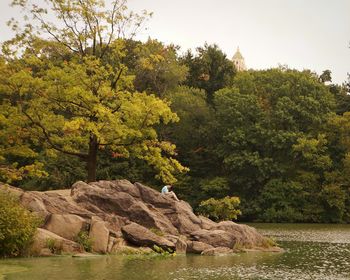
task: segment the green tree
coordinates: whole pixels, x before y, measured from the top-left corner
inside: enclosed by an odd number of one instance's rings
[[[13,100],[7,96],[6,79],[13,73],[9,72],[4,59],[0,58],[0,73],[2,74],[0,78],[0,159],[0,181],[4,182],[11,183],[30,177],[37,177],[41,178],[47,175],[43,168],[43,163],[37,160],[38,153],[35,149],[35,145],[31,145],[26,141],[24,139],[32,140],[30,132],[28,128],[29,124],[28,120],[22,115],[18,107],[12,106]]]
[[[326,129],[326,125],[334,107],[334,99],[327,86],[320,82],[316,75],[308,71],[298,71],[280,68],[263,71],[247,71],[238,73],[233,82],[233,87],[220,90],[215,93],[214,99],[217,133],[221,137],[217,142],[216,152],[221,161],[230,186],[229,195],[239,195],[242,199],[242,205],[244,216],[252,218],[261,216],[258,212],[272,211],[261,218],[269,221],[298,220],[301,215],[297,210],[299,205],[289,203],[287,189],[295,189],[295,198],[299,195],[302,207],[310,215],[304,219],[312,220],[313,212],[308,210],[308,205],[315,209],[322,209],[316,214],[320,219],[323,209],[314,194],[321,192],[325,172],[330,172],[334,167],[331,145]],[[273,206],[275,202],[270,199],[276,194],[280,194],[278,203],[287,205],[284,209]],[[304,198],[297,188],[301,187],[307,194]],[[317,178],[308,182],[303,174],[310,174],[309,178]],[[271,207],[265,204],[263,200],[270,201]],[[258,199],[263,195],[264,199]]]
[[[320,76],[319,78],[321,82],[325,83],[326,82],[332,82],[332,78],[331,76],[332,72],[329,70],[324,70]]]
[[[236,72],[234,65],[219,48],[216,44],[212,45],[205,44],[204,47],[198,47],[196,55],[193,55],[190,50],[182,57],[182,61],[189,69],[189,73],[184,84],[188,86],[202,89],[207,93],[207,102],[212,103],[215,91],[223,88],[229,86]]]
[[[48,9],[34,5],[30,7],[27,1],[13,1],[13,3],[28,8],[33,21],[27,24],[24,33],[20,34],[13,40],[4,44],[3,52],[7,58],[6,71],[12,73],[7,77],[5,85],[8,96],[7,100],[13,100],[32,127],[30,134],[42,143],[47,151],[54,154],[58,152],[78,157],[87,164],[88,181],[96,181],[96,169],[99,150],[108,148],[121,157],[128,157],[132,155],[145,161],[157,170],[158,177],[167,182],[175,182],[174,173],[186,170],[183,166],[171,156],[175,154],[175,146],[167,141],[159,141],[154,126],[160,123],[167,123],[178,121],[177,115],[171,111],[167,103],[147,93],[139,93],[133,89],[133,76],[127,74],[127,67],[121,63],[121,58],[125,56],[122,37],[129,31],[133,35],[135,29],[141,25],[146,17],[126,12],[125,1],[113,1],[111,9],[105,8],[104,1],[89,0],[85,1],[59,1],[47,1]],[[19,58],[12,52],[14,44],[24,47],[24,53]],[[52,60],[52,52],[61,57],[70,52],[69,60]],[[47,19],[47,11],[53,11],[57,22],[51,24]],[[39,35],[50,36],[52,40],[39,39]],[[37,28],[39,33],[33,33]],[[132,28],[125,30],[125,26]]]
[[[172,45],[166,46],[156,40],[149,39],[146,43],[137,45],[139,46],[132,52],[137,58],[136,63],[133,69],[135,76],[134,84],[136,89],[141,92],[145,91],[156,94],[159,97],[164,98],[167,91],[174,90],[186,78],[187,72],[187,68],[185,65],[181,65],[177,55],[178,47]]]

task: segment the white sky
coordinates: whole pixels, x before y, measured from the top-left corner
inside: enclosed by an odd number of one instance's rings
[[[136,38],[144,40],[149,36],[165,43],[173,43],[180,46],[184,52],[188,48],[194,49],[206,42],[210,44],[215,43],[231,58],[239,45],[248,67],[255,69],[263,69],[285,64],[292,68],[301,69],[310,69],[320,74],[324,69],[332,70],[333,82],[340,83],[344,82],[350,69],[350,0],[207,0],[129,0],[128,5],[131,10],[138,11],[145,9],[155,14],[147,25],[147,30],[143,30]],[[17,14],[9,6],[10,0],[0,0],[0,41],[10,38],[11,33],[5,23],[10,17]]]

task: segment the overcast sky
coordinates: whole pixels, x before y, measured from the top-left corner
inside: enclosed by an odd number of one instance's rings
[[[147,30],[143,30],[137,37],[144,40],[149,36],[165,43],[173,43],[181,46],[182,50],[191,49],[201,46],[206,42],[210,44],[216,43],[231,59],[238,45],[248,68],[261,69],[276,67],[280,64],[287,64],[290,68],[303,69],[310,69],[320,74],[324,69],[332,70],[333,82],[340,83],[344,82],[350,69],[350,0],[207,0],[129,0],[128,5],[132,10],[137,11],[144,9],[154,13],[152,18],[147,25]],[[9,6],[10,0],[0,0],[0,35],[1,41],[9,38],[11,33],[5,23],[11,16],[16,15]]]

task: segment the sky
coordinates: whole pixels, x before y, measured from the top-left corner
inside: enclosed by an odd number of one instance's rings
[[[210,44],[217,44],[230,59],[239,47],[248,68],[257,69],[264,69],[286,65],[290,68],[301,70],[309,69],[320,74],[327,69],[332,71],[333,82],[340,84],[347,80],[347,74],[350,70],[350,0],[205,0],[128,0],[128,7],[135,12],[145,10],[153,12],[153,16],[146,25],[147,29],[140,30],[136,38],[141,40],[145,40],[150,37],[168,44],[172,43],[180,46],[183,52],[201,46],[206,42]],[[12,16],[18,17],[18,13],[8,5],[12,0],[0,0],[0,41],[8,39],[13,35],[5,23]]]

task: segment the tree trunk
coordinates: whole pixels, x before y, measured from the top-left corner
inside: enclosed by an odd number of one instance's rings
[[[87,159],[87,170],[88,176],[87,180],[88,182],[92,182],[96,181],[96,177],[97,159],[97,155],[98,147],[97,138],[95,135],[91,135],[90,137],[89,148],[89,153]]]

